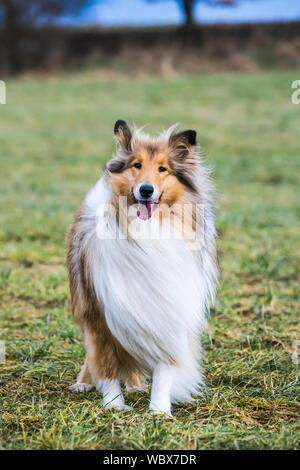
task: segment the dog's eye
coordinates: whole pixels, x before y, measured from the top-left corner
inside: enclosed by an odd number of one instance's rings
[[[138,162],[133,165],[133,166],[138,169],[140,169],[142,166],[142,164]]]
[[[165,167],[161,166],[158,168],[159,172],[163,172],[168,170],[165,168]]]

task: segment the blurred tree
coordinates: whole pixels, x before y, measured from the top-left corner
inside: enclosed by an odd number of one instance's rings
[[[194,8],[197,3],[203,3],[207,4],[211,6],[234,6],[242,0],[177,0],[180,6],[184,13],[184,28],[186,31],[190,31],[195,23],[194,18]],[[150,1],[165,1],[163,0],[147,0]]]
[[[192,26],[194,22],[193,13],[193,9],[195,1],[196,0],[179,0],[179,3],[181,3],[185,14],[185,26],[188,31]]]
[[[241,0],[177,0],[181,5],[183,9],[185,15],[185,19],[184,26],[186,30],[190,30],[192,27],[194,23],[194,7],[196,3],[205,3],[211,6],[234,6]]]
[[[9,64],[11,72],[18,72],[21,66],[20,62],[19,49],[20,43],[22,39],[22,33],[26,28],[49,23],[52,19],[60,17],[64,15],[73,16],[77,14],[92,3],[92,0],[0,0],[0,25],[8,55]]]

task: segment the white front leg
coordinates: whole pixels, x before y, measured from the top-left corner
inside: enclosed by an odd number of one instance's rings
[[[155,368],[153,372],[150,407],[149,407],[152,412],[156,414],[166,414],[171,416],[171,402],[170,397],[171,389],[176,371],[175,367],[171,365],[163,363],[159,363]]]
[[[121,389],[119,380],[111,380],[106,379],[102,380],[99,380],[95,388],[102,393],[103,397],[103,407],[108,408],[117,408],[115,409],[126,411],[132,408],[126,405],[125,406],[124,398]]]

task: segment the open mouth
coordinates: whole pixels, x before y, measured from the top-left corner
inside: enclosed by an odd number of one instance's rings
[[[143,199],[141,199],[135,200],[135,204],[137,204],[137,216],[143,220],[147,220],[147,219],[151,218],[152,214],[153,214],[154,210],[157,206],[159,204],[160,198],[159,199],[153,200],[147,199],[149,200]]]

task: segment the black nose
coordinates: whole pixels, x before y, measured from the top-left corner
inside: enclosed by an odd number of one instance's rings
[[[154,191],[154,187],[151,185],[145,184],[141,186],[139,191],[140,191],[141,196],[146,199],[151,197]]]

